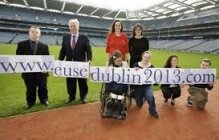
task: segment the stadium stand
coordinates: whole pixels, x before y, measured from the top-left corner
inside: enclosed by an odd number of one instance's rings
[[[16,36],[16,33],[6,32],[0,32],[0,41],[1,43],[5,43],[10,44],[8,43],[12,42],[13,38],[17,37]]]
[[[100,8],[95,12],[91,12],[95,10],[95,8],[91,6],[83,6],[73,3],[66,2],[64,8],[61,1],[47,0],[47,9],[45,10],[44,0],[27,0],[29,7],[38,7],[35,9],[26,7],[24,1],[7,0],[8,4],[0,4],[0,43],[16,43],[27,38],[28,27],[34,24],[40,26],[42,33],[41,41],[50,45],[61,45],[63,35],[70,32],[69,31],[67,23],[70,18],[78,18],[80,22],[80,32],[89,36],[91,44],[94,46],[105,46],[105,39],[107,34],[110,29],[110,26],[114,19],[97,18],[90,13],[95,13],[96,16],[104,17],[104,15],[111,16],[117,13],[104,9]],[[178,51],[189,51],[213,53],[219,53],[219,46],[217,45],[219,42],[219,7],[217,6],[210,9],[200,11],[198,10],[191,13],[176,16],[172,16],[165,18],[156,18],[148,20],[123,20],[124,26],[124,30],[131,38],[132,28],[136,23],[140,23],[144,26],[145,32],[145,36],[147,36],[150,41],[150,48],[155,49],[162,49]],[[14,6],[9,4],[15,4],[24,5],[23,7]],[[73,14],[79,12],[74,9],[78,9],[81,7],[80,14]],[[186,12],[186,8],[181,10]],[[59,12],[61,8],[63,11]],[[118,17],[123,15],[119,14]],[[149,10],[153,12],[153,9]]]
[[[169,49],[171,50],[187,50],[192,47],[197,46],[205,42],[205,40],[201,39],[196,39],[194,40],[187,40],[184,42],[180,44],[174,46]]]
[[[201,44],[194,47],[188,49],[188,51],[192,51],[199,52],[197,51],[204,52],[214,52],[219,49],[219,40],[210,40],[208,41],[207,41]]]

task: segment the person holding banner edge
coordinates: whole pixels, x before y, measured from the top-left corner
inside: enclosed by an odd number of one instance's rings
[[[106,103],[107,111],[102,115],[105,117],[112,117],[118,119],[122,119],[123,117],[122,111],[123,109],[124,104],[123,101],[117,99],[111,98],[109,98]],[[105,83],[105,91],[107,95],[108,93],[110,97],[111,92],[112,93],[118,96],[119,95],[126,96],[128,96],[124,94],[128,92],[128,85],[126,84],[117,83],[113,81],[109,83]],[[128,64],[127,62],[122,60],[122,55],[120,51],[119,50],[115,50],[112,54],[112,55],[109,59],[107,63],[107,67],[115,67],[120,68],[118,67],[128,68]]]
[[[204,110],[205,107],[207,102],[208,102],[208,91],[207,93],[206,89],[211,90],[213,89],[214,83],[215,82],[212,82],[208,84],[199,84],[189,85],[188,91],[190,95],[189,97],[188,95],[187,101],[187,105],[189,106],[193,106],[198,109],[200,110]],[[211,60],[209,59],[203,59],[200,64],[200,68],[202,69],[206,69],[210,68],[211,64]]]
[[[74,61],[87,62],[85,61],[91,62],[92,60],[92,51],[88,37],[79,33],[79,21],[76,19],[70,19],[68,23],[71,34],[70,34],[63,36],[63,40],[61,49],[59,55],[59,60]],[[86,103],[87,101],[86,97],[88,92],[88,90],[87,79],[66,77],[67,87],[67,89],[69,97],[68,98],[66,101],[66,103],[70,103],[75,100],[76,93],[76,89],[77,87],[76,82],[78,81],[80,93],[80,98],[82,103]]]
[[[175,105],[175,99],[179,97],[180,97],[181,93],[181,88],[179,84],[161,84],[161,86],[160,87],[163,94],[164,100],[165,98],[164,102],[167,103],[169,98],[170,100],[171,98],[171,105]],[[164,68],[181,68],[178,65],[178,57],[176,55],[173,55],[169,56],[167,60],[165,66],[164,64]]]
[[[137,106],[141,108],[143,105],[145,100],[147,100],[149,107],[149,112],[151,116],[155,118],[159,118],[159,115],[156,109],[155,99],[153,95],[153,91],[151,85],[152,84],[144,84],[142,85],[135,85],[134,88],[135,88],[134,93],[136,104]],[[139,69],[150,68],[154,68],[154,66],[150,63],[152,55],[150,51],[146,51],[142,53],[142,57],[141,61],[138,62],[134,64],[134,68],[137,70]]]
[[[40,102],[46,106],[50,105],[49,104],[48,99],[47,80],[47,78],[49,75],[46,71],[46,73],[41,72],[37,72],[35,73],[22,73],[22,77],[24,81],[26,88],[26,100],[27,102],[26,109],[32,108],[31,107],[35,104],[36,100],[36,91],[38,87],[38,95]],[[49,52],[48,45],[46,45],[40,42],[39,39],[41,35],[41,32],[39,27],[35,26],[31,26],[29,30],[29,39],[18,43],[16,53],[16,55],[49,55]]]

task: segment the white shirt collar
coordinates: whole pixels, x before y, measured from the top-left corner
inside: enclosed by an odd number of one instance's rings
[[[71,37],[76,36],[74,37],[78,37],[79,34],[71,34]]]

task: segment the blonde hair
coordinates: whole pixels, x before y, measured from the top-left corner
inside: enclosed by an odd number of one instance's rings
[[[210,67],[211,65],[211,60],[206,58],[202,60],[201,63],[204,62],[209,64]]]
[[[142,57],[144,54],[149,54],[151,57],[152,55],[151,51],[145,51],[142,53]]]
[[[29,32],[31,28],[38,29],[40,32],[40,27],[35,25],[33,25],[29,28]]]

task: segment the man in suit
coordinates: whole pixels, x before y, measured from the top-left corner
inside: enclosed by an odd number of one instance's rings
[[[71,34],[63,36],[62,48],[61,48],[59,56],[59,60],[74,61],[86,62],[86,61],[90,62],[92,59],[92,52],[88,37],[79,33],[79,21],[76,19],[72,19],[70,20],[69,21],[69,27]],[[87,102],[86,97],[88,92],[87,79],[79,78],[68,78],[66,79],[67,85],[67,89],[69,97],[68,98],[66,102],[66,103],[70,103],[75,100],[76,92],[76,87],[77,89],[76,82],[78,81],[80,93],[80,98],[82,103],[86,103]]]
[[[35,104],[36,100],[36,91],[38,87],[38,95],[40,102],[46,106],[50,105],[49,104],[48,102],[48,98],[47,81],[48,73],[41,72],[37,72],[35,73],[22,73],[22,77],[24,81],[26,88],[26,98],[27,104],[26,108],[28,109],[32,107]],[[18,46],[16,51],[16,55],[49,55],[49,51],[48,46],[40,42],[39,39],[41,35],[40,28],[36,26],[31,26],[29,30],[29,39],[18,43]]]

